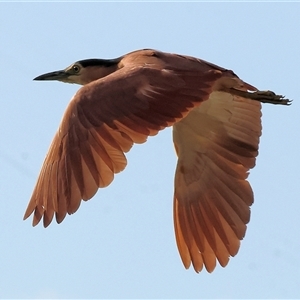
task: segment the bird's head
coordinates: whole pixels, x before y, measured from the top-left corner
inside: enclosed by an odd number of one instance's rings
[[[52,72],[44,74],[33,79],[35,80],[55,80],[64,82],[69,83],[74,83],[84,85],[103,77],[115,71],[119,68],[119,63],[122,58],[118,58],[114,59],[89,59],[78,61],[72,64],[66,68],[62,70]]]

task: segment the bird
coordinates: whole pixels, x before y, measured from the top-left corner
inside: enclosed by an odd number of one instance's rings
[[[242,80],[232,71],[195,57],[149,49],[143,49],[134,51],[114,59],[86,59],[75,62],[65,69],[40,75],[33,80],[53,80],[82,85],[70,101],[47,153],[30,200],[24,216],[24,220],[33,214],[33,227],[43,219],[44,228],[48,226],[55,216],[57,223],[61,223],[67,214],[75,213],[83,200],[87,201],[95,195],[99,188],[107,187],[114,180],[114,175],[124,170],[127,164],[126,153],[136,144],[144,143],[149,136],[154,136],[167,127],[173,127],[173,142],[178,159],[174,179],[173,218],[176,244],[183,264],[186,270],[192,265],[197,274],[204,268],[211,273],[218,263],[223,267],[227,265],[230,258],[236,255],[246,231],[250,218],[250,207],[254,200],[253,191],[247,179],[249,172],[255,165],[262,128],[261,121],[261,103],[288,105],[292,102],[284,97],[268,90],[262,91]]]

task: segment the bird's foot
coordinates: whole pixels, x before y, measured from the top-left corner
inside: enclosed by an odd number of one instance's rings
[[[283,105],[290,105],[292,101],[288,99],[285,99],[285,96],[275,94],[274,92],[270,91],[261,91],[251,92],[243,91],[232,88],[229,89],[225,91],[235,95],[254,100],[264,103],[278,104]]]
[[[251,93],[249,94],[251,95],[250,97],[251,99],[259,101],[263,103],[279,104],[284,105],[290,105],[292,101],[288,99],[285,99],[285,96],[281,95],[278,95],[273,92],[268,90],[269,91],[259,91]]]

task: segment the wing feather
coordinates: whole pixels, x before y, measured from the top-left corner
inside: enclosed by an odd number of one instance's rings
[[[250,218],[250,207],[253,202],[253,192],[247,180],[249,168],[254,167],[258,149],[259,138],[261,134],[261,107],[260,103],[219,91],[212,92],[208,100],[190,112],[188,116],[174,125],[173,136],[178,159],[175,177],[174,208],[174,225],[177,244],[183,263],[188,268],[191,262],[198,273],[205,266],[208,272],[213,272],[217,259],[222,267],[226,266],[230,256],[234,256],[238,251],[240,243],[246,233],[246,226]]]
[[[134,63],[125,58],[123,67],[115,72],[100,79],[83,86],[75,95],[69,104],[43,164],[37,183],[25,213],[24,219],[34,212],[33,226],[44,217],[44,227],[49,226],[54,214],[59,224],[67,214],[73,214],[78,208],[82,200],[88,200],[96,193],[98,188],[108,186],[114,178],[114,174],[123,170],[128,162],[123,152],[128,152],[134,143],[144,143],[148,137],[156,134],[167,126],[171,126],[183,118],[195,107],[207,99],[212,91],[217,80],[223,76],[235,77],[232,72],[212,67],[199,60],[194,61],[185,57],[164,56],[158,57],[156,53],[152,52],[139,63],[137,58]],[[145,59],[150,61],[145,64]]]

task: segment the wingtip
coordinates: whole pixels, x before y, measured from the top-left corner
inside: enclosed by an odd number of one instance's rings
[[[24,214],[23,218],[23,222],[24,221],[29,218],[29,217],[32,213],[32,210],[31,212],[27,211],[29,210],[27,209]]]

